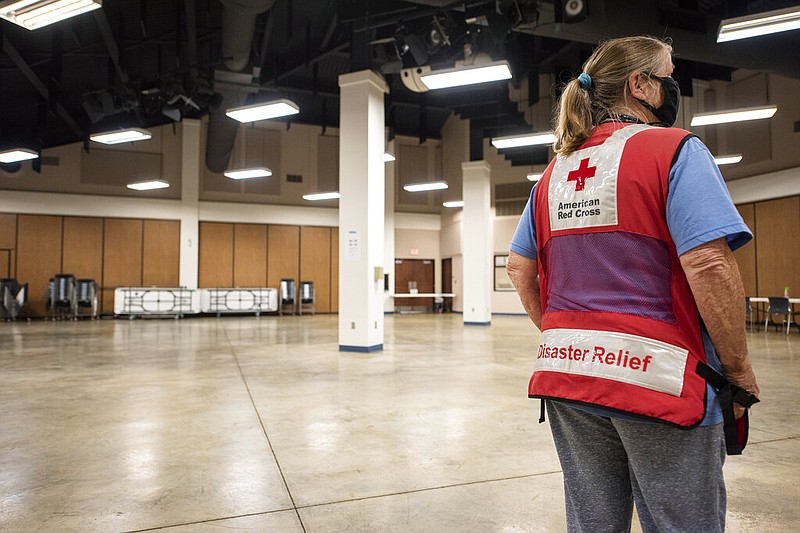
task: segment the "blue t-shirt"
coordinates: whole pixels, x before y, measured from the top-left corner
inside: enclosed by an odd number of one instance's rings
[[[683,145],[677,159],[670,172],[666,212],[667,225],[679,255],[696,247],[719,238],[725,237],[732,251],[751,241],[752,235],[733,204],[723,178],[709,151],[697,137],[691,137]],[[535,229],[532,215],[535,186],[523,213],[510,246],[511,251],[531,259],[537,259]],[[706,412],[702,425],[712,425],[722,422],[722,412],[713,389],[709,384],[707,397]],[[700,323],[708,364],[721,372],[721,364],[704,325]],[[581,408],[603,416],[619,418],[633,418],[606,409],[581,406]]]

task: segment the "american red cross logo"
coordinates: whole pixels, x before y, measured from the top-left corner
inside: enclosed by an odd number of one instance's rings
[[[589,167],[589,158],[585,158],[580,161],[579,168],[569,172],[567,181],[575,181],[575,191],[582,191],[585,186],[585,180],[595,176],[596,166]]]

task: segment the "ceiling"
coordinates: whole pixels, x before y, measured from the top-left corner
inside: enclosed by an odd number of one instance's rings
[[[338,75],[368,68],[384,73],[391,90],[386,99],[386,122],[392,134],[436,138],[451,112],[471,120],[473,155],[481,149],[480,138],[532,128],[509,99],[509,84],[501,82],[469,89],[416,93],[402,85],[399,70],[420,64],[449,65],[463,57],[464,46],[511,63],[515,86],[549,72],[564,80],[576,75],[596,42],[610,37],[643,33],[673,38],[676,52],[676,76],[684,94],[690,95],[692,78],[728,80],[733,69],[748,68],[800,79],[800,31],[722,44],[715,43],[719,19],[792,6],[797,2],[756,0],[588,0],[585,16],[574,22],[565,17],[561,0],[417,1],[359,0],[105,0],[102,9],[32,32],[0,20],[0,146],[25,145],[36,149],[84,141],[90,132],[126,126],[154,127],[189,117],[195,118],[254,100],[289,97],[302,109],[291,121],[329,127],[338,126]],[[547,158],[547,150],[525,149],[507,154],[515,164],[531,164]],[[528,87],[530,104],[538,100],[538,85]],[[232,143],[231,125],[222,125],[229,129],[228,140],[208,142]],[[224,159],[231,150],[227,145],[220,152]],[[232,45],[241,47],[238,53],[229,52]]]

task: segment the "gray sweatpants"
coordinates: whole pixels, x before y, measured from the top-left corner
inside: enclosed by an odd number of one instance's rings
[[[630,532],[634,500],[644,533],[715,533],[725,531],[726,495],[722,469],[726,455],[722,425],[707,426],[684,430],[660,424],[606,418],[577,409],[563,403],[546,401],[549,420],[564,476],[568,532],[573,533]]]

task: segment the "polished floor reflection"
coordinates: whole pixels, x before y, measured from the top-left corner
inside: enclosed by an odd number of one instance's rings
[[[370,354],[340,353],[337,349],[337,316],[199,318],[180,320],[111,320],[68,322],[0,323],[0,530],[6,532],[257,531],[294,532],[556,532],[565,531],[560,469],[546,424],[537,424],[539,402],[525,398],[537,332],[524,317],[494,317],[491,327],[463,327],[460,315],[387,315],[384,351]],[[726,468],[729,492],[729,532],[797,531],[800,517],[800,411],[795,408],[800,381],[800,334],[753,332],[748,337],[764,399],[753,412],[751,442],[744,456],[729,458]]]

